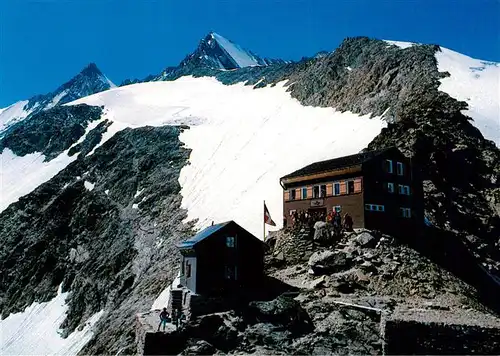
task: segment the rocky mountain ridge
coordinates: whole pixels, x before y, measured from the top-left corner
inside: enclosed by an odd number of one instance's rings
[[[70,80],[59,87],[53,92],[41,95],[37,95],[27,100],[16,103],[0,112],[0,138],[3,134],[3,131],[31,115],[38,114],[50,109],[78,99],[87,96],[109,89],[116,86],[99,70],[95,63],[90,63],[78,74]]]
[[[183,59],[178,66],[170,66],[166,68],[158,75],[150,75],[142,80],[136,79],[126,79],[120,86],[143,82],[170,80],[174,80],[184,75],[205,76],[213,76],[219,72],[230,71],[251,67],[264,67],[288,63],[284,60],[278,59],[263,58],[243,48],[231,41],[214,32],[209,32],[200,42],[197,48]]]

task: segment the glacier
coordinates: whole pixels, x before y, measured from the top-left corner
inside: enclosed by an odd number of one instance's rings
[[[182,205],[188,212],[187,222],[197,219],[196,228],[203,228],[213,221],[234,220],[259,238],[263,238],[263,203],[264,199],[277,225],[272,230],[280,229],[282,221],[282,189],[279,183],[279,177],[315,161],[360,152],[387,124],[380,116],[370,119],[369,115],[361,116],[348,112],[341,113],[332,108],[305,107],[291,97],[283,83],[270,87],[255,89],[242,83],[228,86],[210,77],[197,78],[183,77],[175,81],[140,83],[112,89],[80,99],[64,105],[85,104],[105,107],[105,115],[112,123],[102,138],[106,139],[126,127],[174,125],[187,125],[191,128],[181,133],[180,140],[192,150],[188,165],[182,169],[179,180],[181,187]]]

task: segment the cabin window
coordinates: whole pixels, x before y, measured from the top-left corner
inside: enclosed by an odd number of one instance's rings
[[[340,183],[334,183],[334,195],[340,195]]]
[[[342,211],[342,207],[339,205],[333,207],[333,211],[338,212],[336,213],[340,213]]]
[[[305,188],[302,188],[302,199],[307,199],[307,188],[303,187]]]
[[[189,278],[191,277],[191,265],[190,261],[186,261],[186,277]]]
[[[400,209],[400,213],[401,217],[407,218],[411,218],[411,210],[412,209],[408,208],[401,207]]]
[[[353,182],[352,180],[347,182],[347,194],[351,194],[354,193],[354,180]]]
[[[372,211],[376,211],[381,212],[385,211],[385,209],[384,205],[370,204],[365,204],[365,210]]]
[[[320,187],[318,186],[314,186],[313,189],[313,198],[317,198],[321,195],[319,195],[320,193],[320,189],[319,189]]]
[[[292,189],[291,191],[290,189],[290,196],[289,200],[296,200],[296,189]]]
[[[402,176],[404,173],[404,168],[403,163],[399,162],[397,162],[397,175],[398,175]]]
[[[226,266],[225,269],[225,278],[228,280],[236,280],[237,278],[237,267],[233,265],[231,266]]]
[[[320,188],[320,197],[326,197],[326,194],[327,190],[326,185],[321,185]]]
[[[230,236],[226,237],[226,246],[229,248],[234,248],[235,246],[235,237],[233,236]]]
[[[394,183],[389,182],[386,184],[386,188],[389,193],[394,193]]]
[[[399,194],[404,195],[410,195],[410,187],[406,185],[398,185],[398,188]]]
[[[393,173],[393,161],[391,160],[385,160],[385,166],[386,172],[391,173]]]

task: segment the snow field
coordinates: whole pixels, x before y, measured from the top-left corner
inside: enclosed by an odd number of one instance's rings
[[[172,288],[176,288],[180,283],[180,272],[179,272],[173,282],[163,290],[157,298],[153,303],[150,310],[160,310],[168,306],[170,298],[170,292]]]
[[[438,70],[441,72],[449,72],[451,76],[441,79],[441,84],[438,89],[458,100],[467,102],[469,109],[462,111],[465,115],[469,116],[474,120],[473,125],[480,130],[485,138],[494,141],[498,148],[500,145],[500,63],[488,62],[472,58],[454,51],[441,47],[441,51],[436,53],[436,57],[438,61]]]
[[[62,98],[68,93],[68,90],[63,90],[63,91],[56,95],[49,104],[48,103],[44,109],[44,110],[48,110],[52,108],[57,105]]]
[[[341,113],[329,108],[304,107],[287,93],[283,83],[270,87],[255,90],[241,83],[229,86],[224,85],[213,78],[200,78],[184,77],[172,82],[141,83],[113,89],[84,98],[67,105],[86,103],[90,105],[105,105],[108,117],[114,123],[109,127],[111,133],[126,127],[154,126],[186,124],[192,127],[180,134],[180,138],[191,150],[190,163],[182,169],[179,180],[182,187],[182,207],[188,210],[188,220],[198,219],[197,228],[202,228],[214,221],[234,220],[259,238],[263,238],[263,201],[265,200],[272,216],[278,226],[269,230],[278,229],[282,222],[282,190],[278,178],[292,171],[315,161],[356,153],[366,146],[386,124],[379,118],[372,119],[347,112]]]
[[[61,286],[60,286],[56,297],[49,302],[39,303],[34,303],[22,312],[11,314],[3,320],[0,320],[0,355],[47,355],[51,354],[66,355],[76,355],[93,336],[92,328],[98,321],[105,312],[101,311],[93,315],[84,323],[84,327],[79,331],[78,328],[65,339],[61,337],[60,325],[64,321],[68,307],[65,302],[69,293],[61,293]]]
[[[463,114],[468,116],[475,120],[471,123],[480,130],[484,138],[491,140],[500,148],[500,63],[490,62],[472,58],[465,55],[440,46],[441,50],[435,53],[439,72],[447,72],[451,75],[440,80],[441,84],[438,89],[443,92],[460,101],[465,101],[468,105],[468,109],[463,111]],[[416,45],[412,43],[396,41],[384,41],[390,44],[394,44],[403,49]]]
[[[0,132],[7,128],[9,126],[16,122],[21,121],[29,115],[30,111],[23,110],[24,108],[29,101],[25,100],[21,101],[15,103],[8,107],[0,110]]]
[[[88,124],[85,134],[69,148],[50,161],[44,162],[45,157],[42,153],[38,152],[26,155],[21,157],[16,155],[8,148],[4,149],[0,156],[0,212],[4,210],[11,204],[15,202],[21,197],[32,192],[40,185],[48,181],[72,162],[76,160],[78,155],[68,156],[69,150],[83,141],[86,135],[104,119],[102,118]],[[107,138],[103,137],[100,144]],[[86,185],[87,189],[91,189]]]

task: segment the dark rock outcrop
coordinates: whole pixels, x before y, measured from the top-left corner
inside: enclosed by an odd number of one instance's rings
[[[57,107],[47,111],[43,111],[30,117],[30,119],[19,123],[10,128],[0,140],[0,152],[7,148],[13,151],[15,155],[22,156],[36,152],[41,152],[46,156],[45,161],[49,161],[54,158],[77,142],[85,133],[86,128],[90,122],[100,119],[102,112],[102,108],[81,104],[81,105]],[[100,142],[100,137],[107,127],[104,123],[97,129],[95,134],[89,135],[81,146],[85,145],[88,152]]]
[[[70,80],[62,85],[53,92],[46,94],[32,97],[26,105],[24,110],[30,110],[32,115],[54,107],[59,106],[96,93],[110,89],[112,84],[99,69],[95,63],[89,63],[82,71]]]
[[[81,157],[31,193],[19,199],[0,214],[0,234],[2,242],[0,249],[0,308],[3,316],[20,311],[35,301],[42,302],[52,299],[61,283],[63,292],[69,291],[67,317],[62,326],[67,335],[89,317],[100,310],[106,310],[95,333],[96,337],[88,344],[84,352],[94,354],[115,353],[121,348],[133,347],[133,316],[146,305],[150,305],[167,283],[173,279],[178,260],[174,243],[193,231],[181,223],[186,214],[180,207],[178,176],[190,153],[178,140],[180,127],[143,128],[126,129],[117,133],[88,157]],[[90,192],[85,186],[84,181],[93,183],[94,187]],[[131,206],[138,203],[137,210]],[[142,193],[135,197],[138,190]]]

